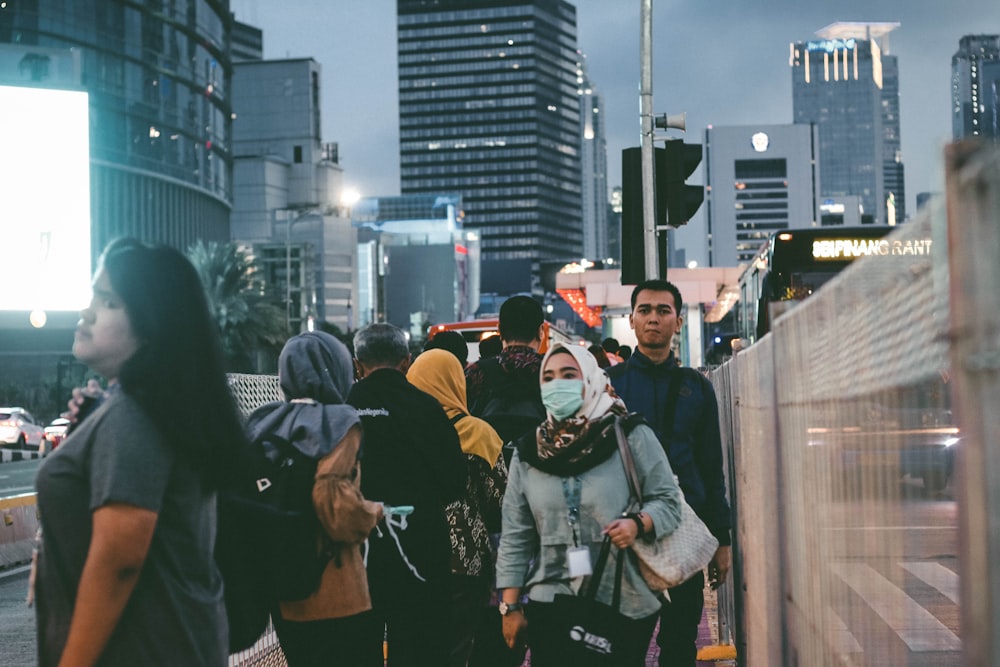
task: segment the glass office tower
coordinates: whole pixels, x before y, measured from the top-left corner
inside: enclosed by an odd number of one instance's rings
[[[897,27],[899,23],[836,23],[817,32],[817,39],[792,44],[790,58],[793,80],[793,117],[796,124],[815,123],[819,130],[822,195],[836,197],[853,195],[860,197],[864,209],[862,222],[886,224],[903,218],[903,165],[900,153],[898,66],[894,56],[888,56],[888,33]]]
[[[958,51],[952,56],[952,107],[953,139],[959,139],[978,136],[1000,141],[1000,35],[966,35],[960,39]]]
[[[453,193],[461,195],[465,211],[465,229],[479,233],[482,250],[482,291],[503,294],[540,290],[539,261],[582,256],[581,152],[575,7],[562,0],[441,0],[431,3],[420,0],[397,0],[401,184],[402,195]]]
[[[126,3],[109,0],[20,0],[6,3],[0,14],[0,42],[6,52],[23,52],[22,58],[31,58],[34,48],[40,52],[70,48],[80,54],[82,83],[90,98],[92,248],[94,256],[112,237],[131,236],[184,248],[197,239],[228,241],[231,196],[229,36],[232,20],[226,0],[177,0],[173,2]],[[9,81],[12,85],[47,85],[43,70],[34,81]]]

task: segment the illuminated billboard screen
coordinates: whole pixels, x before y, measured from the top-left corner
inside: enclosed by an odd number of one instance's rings
[[[0,252],[4,278],[0,291],[0,311],[71,311],[86,307],[90,297],[91,244],[88,98],[85,92],[22,87],[0,86],[0,222]]]

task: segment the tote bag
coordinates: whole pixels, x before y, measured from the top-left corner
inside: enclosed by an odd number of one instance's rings
[[[683,583],[708,566],[718,547],[718,542],[691,507],[682,499],[681,521],[674,531],[651,542],[637,539],[631,548],[637,558],[640,572],[651,590],[661,592]],[[620,453],[629,483],[632,498],[627,513],[637,510],[642,496],[634,463],[620,420],[616,420],[615,429]]]
[[[558,619],[553,625],[553,630],[556,634],[556,644],[561,655],[565,656],[565,664],[575,667],[609,667],[622,664],[622,654],[626,651],[626,639],[640,621],[629,618],[619,612],[624,560],[624,553],[620,552],[616,562],[614,593],[611,605],[599,602],[596,597],[611,548],[610,537],[605,537],[593,574],[585,593],[578,596],[557,593],[554,598],[554,618]]]

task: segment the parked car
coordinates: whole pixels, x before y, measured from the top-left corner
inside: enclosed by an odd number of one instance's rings
[[[25,409],[18,407],[0,407],[0,445],[11,446],[16,449],[24,449],[28,447],[40,450],[45,436],[43,426]]]
[[[57,418],[50,423],[44,430],[44,437],[46,444],[44,448],[45,453],[49,453],[55,449],[66,436],[70,423],[69,419],[61,418]]]

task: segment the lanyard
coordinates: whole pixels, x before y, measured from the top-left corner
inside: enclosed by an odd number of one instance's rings
[[[567,519],[573,533],[574,546],[579,546],[578,535],[576,526],[578,522],[580,509],[582,484],[579,477],[561,477],[563,492],[567,505]]]

